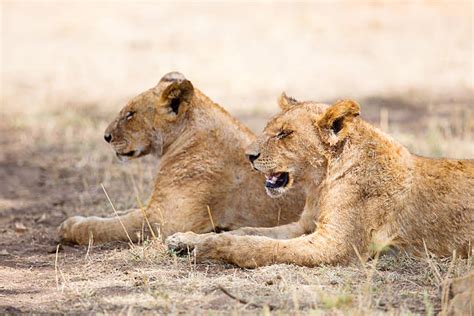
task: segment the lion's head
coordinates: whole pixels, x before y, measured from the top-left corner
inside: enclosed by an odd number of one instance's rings
[[[341,101],[331,106],[313,102],[300,102],[283,94],[280,98],[279,103],[283,111],[270,120],[263,132],[247,150],[247,155],[254,168],[266,175],[265,186],[268,194],[273,197],[279,197],[296,183],[306,181],[319,184],[325,176],[328,157],[328,152],[340,145],[348,131],[347,125],[351,118],[358,115],[358,105],[351,101]]]
[[[194,94],[194,88],[190,81],[185,78],[181,73],[176,72],[172,72],[165,75],[156,86],[146,91],[135,97],[125,105],[116,118],[107,128],[104,134],[104,139],[111,144],[115,151],[117,156],[122,160],[140,157],[152,153],[161,156],[164,149],[168,147],[178,136],[183,126],[187,111],[192,101]]]

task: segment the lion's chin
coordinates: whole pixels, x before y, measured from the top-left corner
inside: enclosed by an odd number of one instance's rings
[[[271,188],[265,187],[265,188],[267,195],[268,195],[273,198],[277,198],[280,197],[288,191],[288,189],[287,187]]]

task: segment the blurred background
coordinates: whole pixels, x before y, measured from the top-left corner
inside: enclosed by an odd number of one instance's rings
[[[364,116],[379,123],[381,110],[383,123],[414,123],[416,130],[432,128],[426,118],[436,114],[451,117],[452,112],[468,121],[461,126],[441,128],[457,134],[472,131],[473,81],[473,40],[472,1],[360,1],[338,2],[323,1],[288,3],[282,2],[236,3],[99,1],[76,2],[2,1],[2,111],[9,115],[20,113],[35,115],[56,109],[88,107],[95,116],[95,111],[116,112],[131,97],[156,84],[163,74],[173,70],[181,71],[201,90],[232,113],[252,119],[256,114],[265,116],[277,111],[275,99],[283,91],[297,98],[330,102],[340,98],[353,97],[362,102]]]
[[[8,117],[17,114],[43,117],[46,112],[86,108],[92,117],[104,112],[111,118],[129,98],[156,84],[163,74],[174,70],[182,72],[200,89],[215,101],[259,131],[263,123],[256,120],[257,116],[265,119],[277,110],[275,99],[283,91],[297,98],[330,102],[340,98],[354,97],[362,104],[365,117],[387,129],[404,134],[401,138],[414,150],[424,154],[440,155],[444,150],[460,156],[472,155],[473,151],[458,151],[438,143],[434,151],[421,144],[417,147],[407,135],[420,133],[442,134],[447,137],[467,137],[473,130],[473,26],[471,1],[353,1],[343,2],[321,1],[289,3],[276,1],[252,3],[224,2],[133,2],[129,1],[41,2],[2,1],[2,114]],[[442,121],[433,123],[432,119],[441,117]],[[98,129],[96,137],[101,137],[102,131]],[[42,124],[49,125],[49,120],[42,120]],[[408,128],[397,128],[401,124]]]
[[[55,274],[56,228],[66,217],[74,215],[110,215],[112,211],[100,186],[104,184],[118,209],[122,210],[137,206],[137,199],[144,201],[148,198],[157,164],[155,157],[147,157],[122,165],[117,163],[112,149],[103,140],[103,130],[130,98],[155,85],[164,74],[171,71],[180,71],[198,88],[258,133],[270,117],[279,111],[276,98],[284,91],[295,98],[329,102],[342,98],[354,98],[362,105],[362,116],[404,144],[414,153],[435,157],[474,158],[473,5],[471,1],[318,1],[298,2],[262,1],[257,3],[184,1],[170,2],[145,1],[11,1],[1,0],[1,18],[0,199],[0,297],[3,301],[0,311],[61,312],[115,309],[120,310],[130,292],[149,293],[148,285],[138,286],[132,276],[120,275],[126,285],[123,289],[101,290],[103,279],[117,280],[114,247],[100,250],[104,257],[89,262],[80,248],[66,248],[60,256],[72,264],[61,268],[71,279],[67,291],[57,292]],[[396,261],[386,273],[395,275],[393,284],[382,277],[376,301],[422,313],[433,303],[436,311],[440,310],[440,283],[429,277],[429,267],[415,268],[411,260],[405,265]],[[167,282],[166,291],[180,303],[178,310],[185,311],[202,302],[201,294],[212,291],[207,273],[198,283],[191,272],[190,279],[163,278],[167,271],[174,275],[188,275],[186,268],[174,273],[168,264],[161,268],[144,264],[145,277],[154,275],[158,288]],[[318,275],[310,280],[341,292],[331,270],[289,269],[284,278],[301,271]],[[267,288],[251,282],[253,273],[238,271],[245,283],[238,291],[267,301]],[[360,283],[349,268],[342,271],[341,283]],[[145,306],[158,302],[154,295],[140,301],[133,297],[132,303]],[[309,296],[298,289],[292,295],[303,302]],[[136,270],[135,261],[117,259],[121,263],[130,262],[134,266],[122,268],[126,272]],[[189,284],[196,284],[194,301],[188,295]],[[254,273],[278,271],[278,266]],[[227,302],[214,305],[219,309],[230,306]],[[271,295],[287,295],[278,288]],[[175,287],[176,282],[185,282],[182,287]],[[319,274],[329,270],[327,278]]]

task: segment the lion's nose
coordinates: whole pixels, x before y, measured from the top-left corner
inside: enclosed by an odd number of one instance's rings
[[[250,162],[253,163],[260,155],[260,153],[256,154],[247,154],[247,156]]]
[[[105,141],[108,143],[110,143],[112,139],[112,135],[108,133],[107,132],[104,136]]]

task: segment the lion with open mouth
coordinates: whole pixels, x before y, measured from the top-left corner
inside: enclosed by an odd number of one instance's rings
[[[288,99],[287,107],[269,122],[263,132],[247,150],[248,158],[254,168],[266,175],[265,186],[268,194],[273,197],[291,193],[297,184],[303,186],[307,196],[305,208],[299,221],[274,228],[244,228],[218,235],[212,234],[177,233],[166,240],[169,248],[179,253],[193,250],[197,260],[220,260],[250,268],[277,263],[286,263],[307,266],[315,266],[323,264],[347,264],[359,256],[368,257],[372,250],[381,249],[388,245],[399,247],[416,254],[430,252],[438,256],[467,255],[471,252],[474,239],[474,160],[432,159],[413,155],[402,145],[360,118],[360,106],[353,100],[342,100],[330,106]]]

